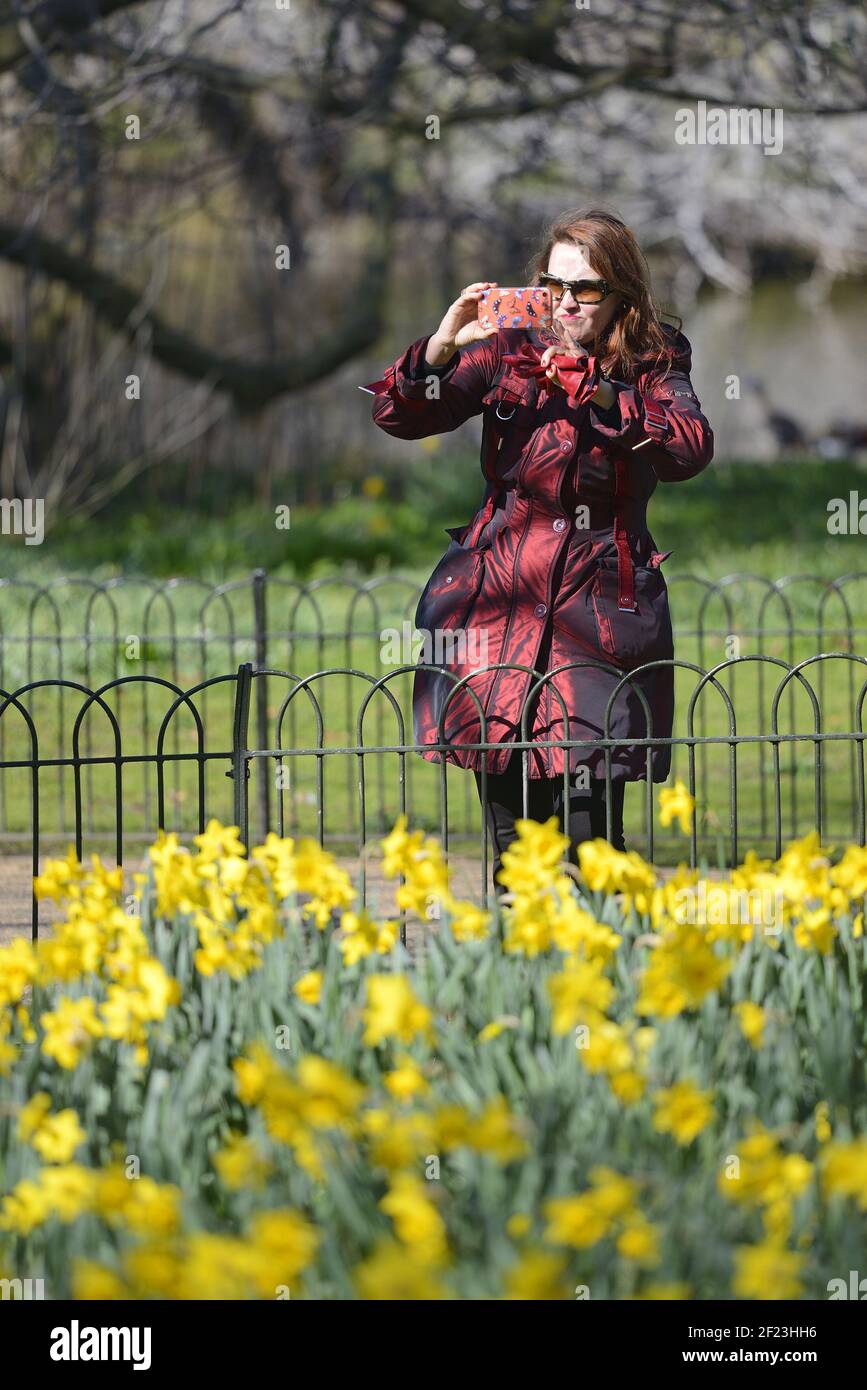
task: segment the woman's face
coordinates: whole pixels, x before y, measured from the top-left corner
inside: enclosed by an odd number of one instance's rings
[[[614,290],[600,304],[579,304],[574,301],[571,292],[567,290],[559,301],[554,302],[553,317],[570,343],[588,347],[599,334],[605,331],[617,313],[622,301],[618,293]],[[587,259],[583,247],[571,243],[557,242],[552,248],[547,269],[549,274],[571,281],[603,278]]]

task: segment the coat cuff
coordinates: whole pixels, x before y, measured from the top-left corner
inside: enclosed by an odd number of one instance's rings
[[[361,388],[374,394],[387,394],[393,397],[408,400],[425,401],[428,378],[434,376],[445,382],[453,375],[460,361],[461,352],[457,349],[452,358],[442,367],[436,369],[425,362],[425,353],[431,334],[412,344],[402,356],[388,368],[382,378]]]
[[[617,441],[634,450],[652,442],[663,444],[671,434],[667,415],[660,405],[651,399],[643,396],[633,387],[621,383],[611,382],[615,392],[615,399],[610,408],[603,410],[595,405],[590,405],[590,418],[593,429],[605,437]]]
[[[424,346],[418,356],[418,360],[412,364],[407,374],[411,381],[425,380],[432,375],[441,379],[451,375],[457,367],[460,357],[460,352],[458,348],[447,363],[440,367],[434,367],[426,363],[424,355],[429,338],[424,340]]]

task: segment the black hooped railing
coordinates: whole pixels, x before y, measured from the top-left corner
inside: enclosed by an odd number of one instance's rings
[[[492,751],[481,704],[465,678],[455,677],[441,713],[438,743],[423,748],[443,755],[439,764],[422,763],[411,735],[405,684],[419,665],[410,661],[378,675],[352,665],[324,667],[304,676],[249,661],[186,687],[154,675],[118,676],[94,688],[68,678],[30,680],[10,691],[0,689],[0,730],[5,730],[0,769],[33,876],[38,874],[46,845],[65,832],[46,826],[44,782],[56,774],[72,791],[72,837],[78,858],[102,835],[119,865],[129,845],[146,843],[161,829],[188,835],[203,831],[211,815],[236,824],[246,845],[269,833],[310,834],[323,846],[343,844],[357,868],[359,896],[367,904],[369,840],[405,812],[413,827],[437,829],[447,855],[456,841],[478,841],[479,901],[488,895],[489,850],[479,798],[470,823],[451,811],[458,750]],[[843,650],[810,655],[793,664],[765,653],[731,657],[706,669],[691,661],[657,661],[624,673],[603,662],[572,662],[531,679],[515,749],[522,755],[525,811],[528,804],[528,755],[531,748],[561,748],[579,762],[584,748],[601,751],[609,790],[614,753],[625,744],[610,734],[617,693],[629,686],[644,714],[645,736],[629,736],[628,746],[646,751],[642,827],[630,843],[652,861],[664,843],[657,830],[650,757],[655,747],[672,748],[672,780],[680,776],[697,803],[687,844],[690,866],[711,858],[731,867],[757,839],[779,858],[785,834],[815,830],[865,845],[864,703],[867,686],[867,657]],[[556,676],[574,666],[598,666],[617,676],[599,736],[530,741],[527,716],[537,694],[548,685],[569,728]],[[643,671],[671,665],[679,687],[680,724],[669,738],[654,733],[650,706],[639,682]],[[751,673],[776,677],[764,727],[752,730],[733,693]],[[449,704],[459,691],[469,691],[479,713],[480,737],[473,743],[450,743],[443,734]],[[61,749],[47,752],[40,733],[39,699],[49,692],[63,695],[65,712],[79,699],[75,717],[60,727]],[[151,702],[161,693],[163,715],[145,720],[132,708],[143,745],[130,752],[133,731],[124,724],[134,688]],[[329,714],[328,689],[350,687],[357,681],[364,690],[350,722]],[[832,663],[851,698],[827,708]],[[39,932],[39,904],[32,898],[32,934]],[[744,763],[753,754],[759,776],[745,774]],[[529,671],[510,662],[485,668]],[[482,772],[481,797],[487,796],[487,773]]]

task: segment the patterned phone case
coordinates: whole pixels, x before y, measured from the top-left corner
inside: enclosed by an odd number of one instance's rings
[[[550,289],[540,287],[523,287],[499,288],[483,291],[478,304],[478,320],[483,323],[488,318],[500,329],[550,328],[552,324],[552,306]]]

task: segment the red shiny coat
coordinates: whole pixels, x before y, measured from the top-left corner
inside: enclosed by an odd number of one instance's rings
[[[420,659],[439,668],[415,673],[413,708],[417,744],[488,742],[497,746],[486,754],[489,773],[504,771],[514,741],[587,740],[569,751],[570,773],[585,763],[593,776],[604,776],[604,753],[592,743],[605,734],[619,742],[612,755],[612,776],[634,780],[647,776],[647,748],[630,745],[629,738],[670,738],[673,718],[673,668],[664,665],[641,672],[623,683],[621,674],[673,656],[672,629],[661,555],[646,525],[646,505],[658,482],[678,482],[697,475],[711,461],[714,437],[690,382],[691,348],[684,335],[666,327],[670,365],[639,370],[634,383],[612,380],[618,398],[607,412],[525,370],[553,339],[535,331],[505,330],[458,352],[433,386],[433,372],[423,364],[427,338],[416,341],[373,386],[373,420],[388,434],[411,440],[453,430],[483,412],[482,469],[487,485],[481,507],[466,526],[449,530],[452,542],[424,588],[414,623],[430,640]],[[528,759],[531,777],[563,775],[563,749],[534,746]],[[670,769],[670,748],[652,749],[651,780],[664,781]],[[480,750],[453,748],[447,759],[465,768],[480,768]],[[586,366],[591,393],[598,364],[589,357]],[[422,756],[440,762],[442,754],[433,748]],[[520,727],[526,702],[526,734]]]

